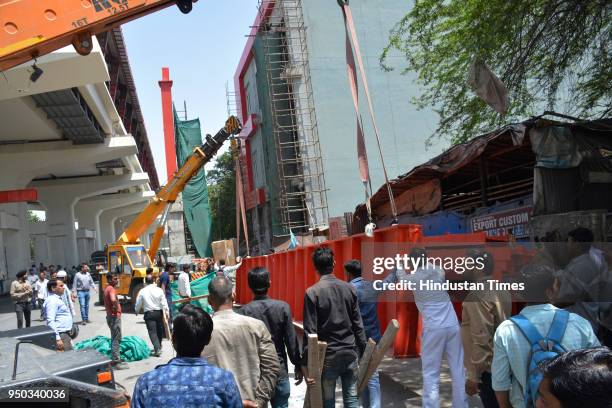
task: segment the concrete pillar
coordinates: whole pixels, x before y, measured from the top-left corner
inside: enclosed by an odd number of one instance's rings
[[[0,269],[4,271],[7,271],[8,269],[4,252],[4,240],[2,231],[0,231]],[[8,278],[8,272],[7,275],[7,280],[4,282],[3,287],[4,288],[3,292],[0,292],[0,295],[6,293],[10,290],[10,284],[11,280],[12,279]]]
[[[118,218],[139,213],[147,204],[145,201],[140,203],[133,204],[126,206],[103,211],[100,217],[100,227],[103,244],[109,244],[115,242],[122,232],[115,229],[115,222]]]
[[[56,265],[69,266],[78,264],[78,255],[76,239],[76,230],[74,222],[74,212],[71,197],[63,197],[58,195],[55,200],[51,201],[47,196],[46,207],[47,207],[48,237],[52,263]]]
[[[42,221],[29,224],[30,236],[34,249],[34,256],[32,260],[37,265],[41,262],[46,265],[52,264],[51,253],[48,237],[48,226],[46,221]]]
[[[86,177],[46,180],[33,182],[29,185],[38,190],[39,199],[45,206],[47,210],[48,234],[52,259],[54,264],[69,265],[76,265],[79,261],[79,255],[77,246],[74,209],[76,202],[80,199],[147,183],[149,176],[145,173],[134,173],[136,174]]]
[[[75,207],[75,215],[79,223],[79,227],[90,229],[95,231],[95,250],[102,250],[105,242],[102,238],[102,233],[100,223],[100,216],[103,211],[112,209],[144,201],[154,196],[154,191],[148,191],[144,192],[107,194],[92,197],[78,201]]]
[[[92,230],[79,228],[76,232],[77,243],[77,247],[79,262],[88,262],[92,253],[95,249],[95,232]]]
[[[5,267],[10,280],[15,277],[16,273],[23,269],[27,269],[30,264],[31,258],[30,249],[29,228],[27,220],[27,203],[13,203],[9,204],[0,204],[0,234],[2,234],[2,248],[0,248],[0,267]]]

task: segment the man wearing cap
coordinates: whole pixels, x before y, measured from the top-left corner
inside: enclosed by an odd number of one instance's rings
[[[65,270],[61,270],[57,272],[56,278],[64,283],[65,289],[61,297],[63,302],[67,306],[71,313],[74,319],[76,315],[74,307],[74,303],[76,299],[76,297],[71,291],[67,281],[68,274]]]

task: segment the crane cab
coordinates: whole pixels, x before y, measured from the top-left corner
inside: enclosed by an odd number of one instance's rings
[[[125,297],[129,297],[132,303],[135,303],[138,293],[143,286],[147,268],[153,268],[153,275],[155,279],[159,273],[159,268],[154,266],[144,246],[140,244],[132,245],[108,245],[106,250],[108,270],[109,273],[116,273],[119,277],[119,283],[116,289],[117,294]],[[100,275],[100,292],[102,293],[107,284],[107,278],[106,273]]]

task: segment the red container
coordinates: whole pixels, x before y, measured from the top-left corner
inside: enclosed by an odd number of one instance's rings
[[[312,263],[312,254],[318,245],[303,246],[289,251],[251,258],[244,258],[242,265],[237,274],[237,302],[244,304],[252,300],[252,294],[248,287],[247,271],[258,266],[264,266],[270,271],[271,281],[270,296],[287,302],[291,307],[295,321],[303,321],[303,307],[305,290],[318,281],[318,276]],[[352,258],[361,259],[361,244],[367,240],[378,243],[417,242],[422,238],[420,225],[398,225],[375,231],[374,238],[367,238],[365,234],[355,235],[336,240],[326,241],[323,245],[330,247],[334,251],[336,262],[334,273],[339,279],[345,279],[343,268],[344,262]],[[418,312],[413,302],[380,302],[378,310],[383,332],[390,320],[396,318],[400,325],[400,330],[394,345],[394,355],[403,357],[412,356],[418,356],[420,345],[420,334],[421,330]]]
[[[242,265],[237,274],[237,302],[244,304],[252,300],[252,294],[248,287],[247,272],[257,266],[264,266],[270,271],[271,281],[270,296],[284,301],[290,305],[295,321],[303,321],[304,291],[318,281],[318,276],[312,263],[312,254],[319,245],[312,245],[274,254],[244,259]],[[455,244],[456,251],[465,253],[466,249],[474,244],[486,243],[488,239],[484,233],[450,234],[439,236],[423,237],[420,225],[398,225],[374,231],[374,237],[370,238],[363,234],[327,241],[323,244],[333,249],[336,262],[334,273],[339,279],[345,279],[343,268],[344,262],[351,259],[362,259],[362,244],[367,242],[378,243],[396,243],[419,242],[426,244],[445,243]],[[400,295],[396,292],[394,300],[379,303],[378,313],[383,332],[391,319],[397,319],[400,327],[394,346],[394,357],[417,357],[420,351],[421,323],[415,303],[402,299],[398,299]],[[502,256],[502,262],[496,263],[495,274],[501,273],[507,265]],[[461,302],[455,302],[454,307],[459,317],[461,317]]]

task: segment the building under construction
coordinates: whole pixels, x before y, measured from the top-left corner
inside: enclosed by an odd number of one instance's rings
[[[324,234],[333,237],[345,234],[350,226],[350,214],[365,195],[364,186],[360,180],[357,159],[355,111],[347,79],[345,27],[341,9],[336,2],[317,0],[262,1],[234,78],[234,92],[228,91],[228,108],[236,110],[245,125],[241,138],[241,176],[252,254],[265,253],[287,241],[291,232],[296,235]],[[425,151],[425,141],[437,119],[432,112],[417,112],[409,103],[411,95],[416,93],[409,76],[401,76],[400,69],[386,73],[380,68],[378,59],[388,39],[388,34],[394,23],[409,10],[406,3],[398,0],[354,0],[351,4],[382,139],[386,164],[390,176],[396,176],[401,170],[423,161],[431,153]],[[377,186],[384,178],[370,121],[364,115],[363,122],[372,183]],[[391,58],[391,63],[401,61],[403,57]],[[365,112],[365,101],[360,101],[361,111]]]

